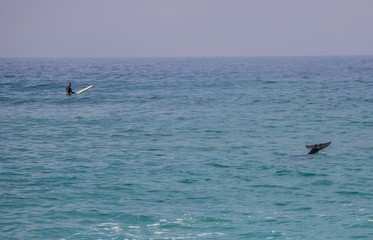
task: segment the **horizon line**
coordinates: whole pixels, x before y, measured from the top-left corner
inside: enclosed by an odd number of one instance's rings
[[[373,54],[345,54],[335,55],[332,54],[328,55],[264,55],[242,56],[233,56],[235,55],[229,56],[0,56],[0,59],[173,59],[200,58],[275,58],[298,57],[373,57]]]

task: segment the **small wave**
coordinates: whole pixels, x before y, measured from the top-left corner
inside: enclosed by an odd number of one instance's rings
[[[203,222],[212,223],[219,223],[226,222],[230,222],[230,220],[223,219],[219,218],[211,217],[205,217],[201,219]]]
[[[263,82],[265,83],[263,84],[274,84],[278,82],[272,80],[268,80]]]
[[[160,223],[155,223],[153,224],[148,224],[145,226],[150,227],[159,227],[160,225]]]
[[[336,191],[337,194],[345,195],[358,196],[372,196],[372,194],[360,192],[358,191]]]
[[[291,175],[292,171],[288,170],[279,170],[275,172],[275,175],[280,176],[287,176]]]
[[[184,180],[179,180],[178,182],[186,184],[191,184],[197,182],[197,180],[189,179],[182,179]]]
[[[108,222],[110,223],[102,223],[93,228],[94,230],[98,231],[102,230],[104,231],[118,233],[122,231],[123,231],[123,230],[120,225],[119,223],[114,223]]]
[[[276,202],[278,203],[275,203],[272,205],[279,206],[281,207],[282,206],[287,206],[291,203]]]
[[[276,156],[287,156],[287,153],[279,152],[273,152],[273,155]]]
[[[226,235],[224,233],[216,232],[217,233],[211,232],[213,233],[203,233],[197,234],[197,237],[209,237],[218,236],[222,236]]]
[[[327,180],[318,180],[314,182],[313,181],[312,185],[317,186],[329,186],[335,184],[331,181]]]
[[[140,226],[128,226],[128,228],[133,229],[140,229]]]
[[[258,188],[282,188],[282,186],[270,184],[257,184],[259,185],[254,185],[251,187]]]
[[[230,166],[216,163],[210,163],[206,164],[206,165],[218,168],[230,168]]]
[[[4,75],[4,78],[9,78],[10,79],[15,78],[18,76],[14,75]]]
[[[295,211],[308,211],[312,210],[312,207],[301,207],[297,208],[292,208],[288,210]]]
[[[320,174],[312,172],[307,172],[297,171],[298,175],[304,177],[308,177],[323,176],[328,176],[325,174]]]

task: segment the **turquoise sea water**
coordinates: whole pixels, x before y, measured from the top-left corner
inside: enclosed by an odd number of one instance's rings
[[[373,57],[361,57],[200,58],[150,59],[0,59],[0,185],[0,239],[293,239],[373,239]],[[304,145],[332,141],[331,146],[314,155],[308,155]],[[95,83],[94,89],[80,95],[65,96],[66,82],[71,82],[74,91]]]

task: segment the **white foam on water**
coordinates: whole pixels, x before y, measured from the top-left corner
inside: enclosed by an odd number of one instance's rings
[[[160,223],[155,223],[153,224],[148,224],[145,226],[150,227],[156,227],[160,226]]]
[[[140,226],[128,226],[128,228],[133,229],[140,229]]]

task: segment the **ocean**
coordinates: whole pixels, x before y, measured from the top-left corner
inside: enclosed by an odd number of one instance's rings
[[[236,58],[46,59],[0,59],[0,194],[0,235],[2,240],[19,239],[56,239],[60,240],[87,239],[340,239],[373,239],[373,56],[342,57],[258,57]],[[317,154],[307,155],[306,144],[322,143],[332,141],[331,145]],[[65,87],[70,81],[74,92],[94,83],[94,88],[82,94],[65,96]]]

